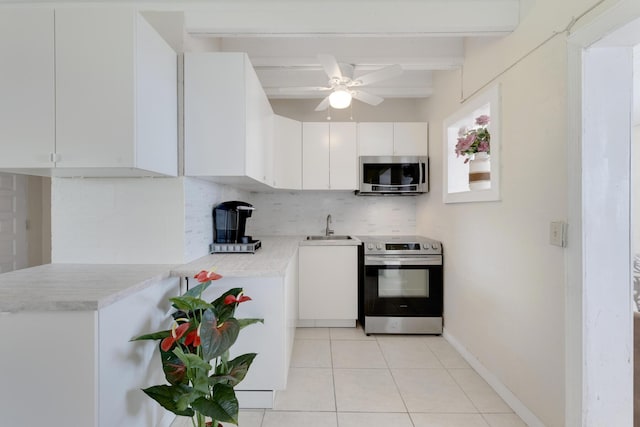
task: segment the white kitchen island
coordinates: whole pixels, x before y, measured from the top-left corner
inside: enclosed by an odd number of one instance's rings
[[[297,313],[297,258],[299,237],[263,239],[263,248],[256,254],[210,255],[185,265],[112,265],[52,264],[0,274],[0,377],[0,425],[14,426],[29,425],[101,427],[167,427],[175,417],[143,394],[141,388],[166,382],[162,373],[156,341],[128,342],[134,336],[169,328],[170,297],[180,294],[181,277],[191,277],[200,270],[216,266],[223,279],[216,281],[208,291],[212,297],[233,287],[242,287],[253,300],[238,306],[237,317],[262,317],[266,322],[244,328],[232,351],[236,353],[255,352],[259,353],[245,381],[237,387],[241,407],[271,407],[274,391],[285,388]]]
[[[258,353],[245,379],[235,388],[241,408],[272,408],[275,390],[285,390],[298,314],[298,246],[303,237],[270,237],[262,239],[262,247],[253,254],[212,254],[173,269],[172,275],[187,278],[189,287],[197,284],[192,277],[200,271],[214,268],[224,278],[213,282],[203,297],[207,301],[213,300],[230,288],[241,287],[252,300],[238,306],[236,310],[236,318],[263,318],[265,323],[252,325],[242,330],[237,341],[231,350],[231,357],[245,353],[253,352]]]

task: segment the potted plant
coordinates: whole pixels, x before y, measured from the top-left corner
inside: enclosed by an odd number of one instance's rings
[[[490,142],[491,136],[488,127],[490,120],[489,115],[480,115],[475,120],[476,127],[469,129],[462,127],[459,129],[457,143],[455,147],[455,152],[458,158],[461,154],[466,157],[464,163],[469,163],[469,188],[472,190],[480,190],[489,189],[491,184],[490,165]]]
[[[263,319],[236,319],[234,315],[237,305],[252,299],[244,294],[242,288],[231,289],[212,302],[207,302],[202,299],[202,293],[211,285],[212,281],[223,277],[212,271],[202,271],[194,277],[200,283],[183,295],[169,299],[176,311],[172,315],[172,325],[170,329],[135,337],[132,341],[145,340],[160,340],[159,348],[163,371],[169,384],[157,385],[142,390],[149,396],[166,409],[177,415],[190,417],[195,427],[222,426],[217,422],[229,422],[237,425],[239,408],[234,388],[246,375],[257,353],[247,353],[229,360],[229,350],[236,340],[241,329],[249,325],[263,321]]]
[[[491,118],[487,115],[480,115],[474,120],[477,127],[469,129],[465,127],[461,127],[458,132],[458,136],[457,143],[455,147],[455,152],[458,158],[461,155],[466,156],[464,163],[466,163],[470,161],[476,153],[483,153],[490,154],[490,133],[487,128]]]

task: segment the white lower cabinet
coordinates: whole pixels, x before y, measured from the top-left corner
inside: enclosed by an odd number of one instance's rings
[[[175,417],[143,393],[141,389],[154,385],[166,383],[157,344],[147,341],[130,342],[132,338],[148,332],[162,330],[167,327],[167,313],[171,307],[169,298],[179,295],[179,278],[172,277],[156,281],[146,288],[96,310],[36,311],[22,311],[0,315],[0,332],[5,348],[20,350],[4,352],[0,372],[4,384],[12,385],[0,387],[0,408],[2,426],[34,426],[38,425],[98,427],[125,426],[130,427],[169,426]],[[47,397],[39,399],[34,411],[34,381],[25,381],[25,373],[37,380],[37,395]],[[74,333],[63,333],[70,324]],[[26,330],[38,332],[25,334]]]
[[[354,326],[358,313],[358,275],[357,246],[333,246],[320,245],[316,246],[301,246],[299,252],[299,326]]]

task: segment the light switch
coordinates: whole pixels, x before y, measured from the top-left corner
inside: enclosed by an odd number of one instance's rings
[[[566,247],[567,243],[567,231],[568,225],[563,222],[550,222],[550,244],[561,247]]]

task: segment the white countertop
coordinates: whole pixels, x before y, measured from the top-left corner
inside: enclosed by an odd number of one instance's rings
[[[297,249],[304,236],[261,237],[262,247],[254,254],[216,254],[205,256],[190,263],[179,265],[77,264],[49,264],[0,274],[0,312],[39,311],[80,311],[97,310],[148,287],[160,280],[170,277],[191,277],[203,270],[210,270],[213,266],[220,275],[231,277],[264,277],[283,276]]]
[[[170,277],[172,265],[117,265],[101,264],[97,265],[79,264],[49,264],[0,274],[0,312],[37,311],[79,311],[96,310],[109,305],[127,296],[146,288],[159,280]]]
[[[227,253],[221,254],[213,254],[205,256],[186,264],[175,266],[171,272],[173,276],[191,277],[203,270],[209,270],[215,267],[215,271],[223,276],[234,277],[264,277],[283,276],[288,265],[295,253],[304,236],[272,236],[260,238],[263,246],[252,254]]]

